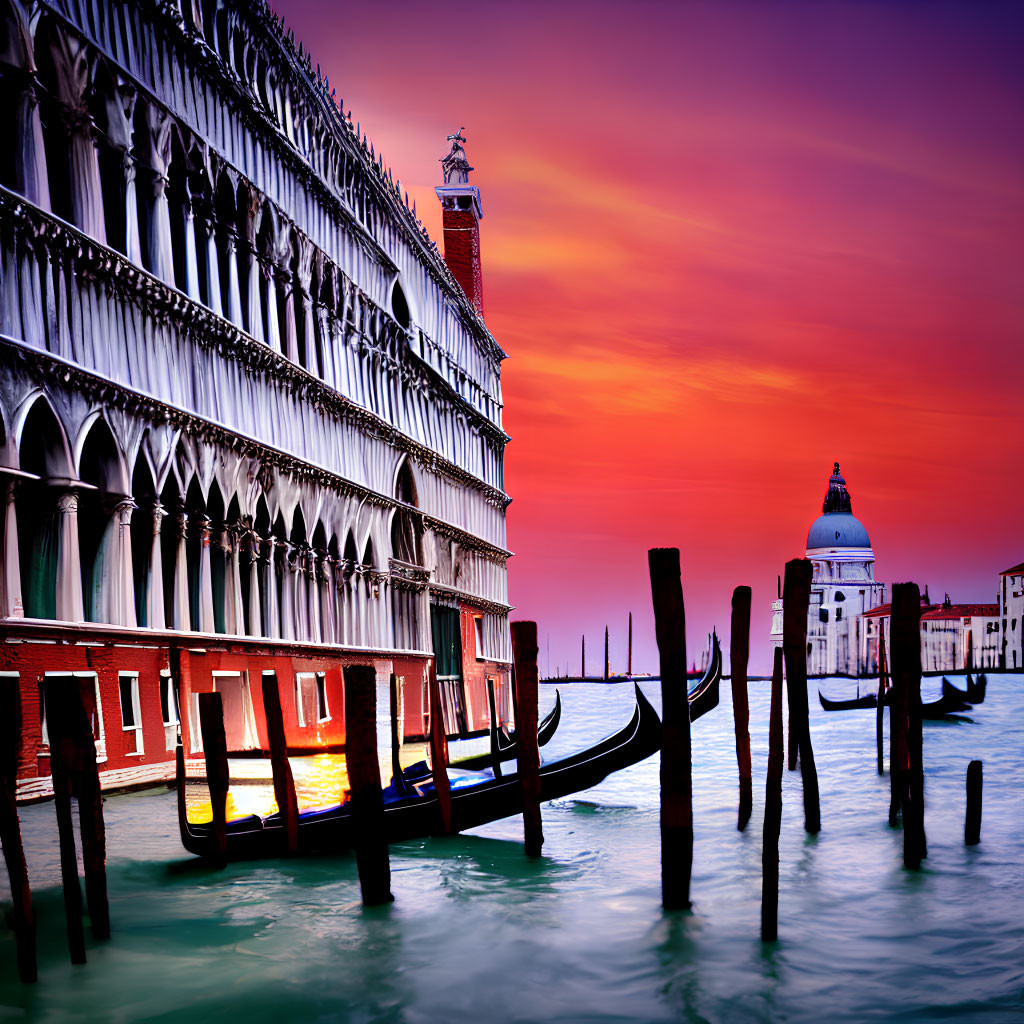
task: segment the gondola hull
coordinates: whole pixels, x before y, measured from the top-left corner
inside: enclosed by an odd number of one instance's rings
[[[559,725],[562,710],[560,692],[556,689],[556,699],[554,708],[547,714],[538,727],[538,746],[545,746],[553,736]],[[470,770],[483,770],[493,766],[494,760],[492,753],[488,752],[483,754],[451,759],[450,766]],[[502,762],[514,760],[518,757],[518,745],[516,734],[498,733],[499,756]]]
[[[711,656],[708,667],[702,678],[687,695],[691,723],[695,721],[718,705],[719,701],[719,689],[722,673],[722,657],[721,650],[717,635],[713,635]]]
[[[877,709],[877,694],[865,694],[852,699],[844,700],[829,700],[818,690],[820,704],[825,711],[836,711],[862,709]]]
[[[661,729],[659,716],[637,687],[635,712],[626,727],[587,750],[540,766],[541,801],[550,801],[590,788],[612,773],[644,759],[659,750]],[[463,789],[453,784],[451,795],[453,831],[459,832],[522,812],[522,789],[516,772]],[[423,794],[384,802],[384,830],[389,844],[439,833],[441,829],[441,814],[438,800],[432,789]],[[228,859],[239,859],[282,855],[286,848],[286,832],[278,814],[262,819],[255,815],[227,824]],[[355,840],[353,821],[347,805],[300,815],[298,828],[299,852],[350,848]],[[216,845],[212,825],[189,823],[185,807],[184,753],[178,747],[178,813],[182,843],[190,853],[216,858]]]

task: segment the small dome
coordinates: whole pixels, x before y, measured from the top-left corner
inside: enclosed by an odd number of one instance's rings
[[[871,548],[869,536],[863,524],[850,513],[832,512],[823,515],[816,519],[809,530],[806,546],[808,550],[823,548]]]

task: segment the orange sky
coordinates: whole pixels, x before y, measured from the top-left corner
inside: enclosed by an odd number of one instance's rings
[[[753,586],[752,670],[768,670],[769,606],[785,559],[801,555],[834,459],[841,462],[856,513],[870,531],[880,581],[915,580],[957,600],[994,600],[997,572],[1024,559],[1023,515],[1024,135],[1023,8],[1012,4],[657,3],[353,5],[297,0],[276,4],[413,197],[433,237],[441,240],[436,185],[447,133],[464,124],[483,205],[484,296],[488,325],[510,356],[504,367],[509,507],[510,589],[517,616],[539,620],[542,671],[579,667],[579,634],[587,633],[590,671],[599,670],[604,624],[611,623],[613,669],[624,670],[626,614],[635,615],[635,668],[657,668],[645,550],[661,544],[681,547],[691,658],[714,623],[727,635],[730,592],[740,582]]]

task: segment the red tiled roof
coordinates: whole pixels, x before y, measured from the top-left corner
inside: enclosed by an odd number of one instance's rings
[[[1022,563],[1003,571],[998,575],[1002,576],[1024,574],[1024,561]]]
[[[862,613],[863,617],[881,617],[891,615],[891,603],[885,603],[865,611]]]
[[[949,619],[977,616],[997,617],[999,613],[999,606],[995,604],[953,604],[948,606],[938,606],[922,614],[921,618],[930,620]]]

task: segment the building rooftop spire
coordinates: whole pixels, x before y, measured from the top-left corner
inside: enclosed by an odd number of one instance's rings
[[[850,496],[846,488],[845,479],[841,476],[839,463],[835,461],[832,475],[829,480],[828,487],[823,503],[823,514],[840,513],[852,514],[852,505]]]

